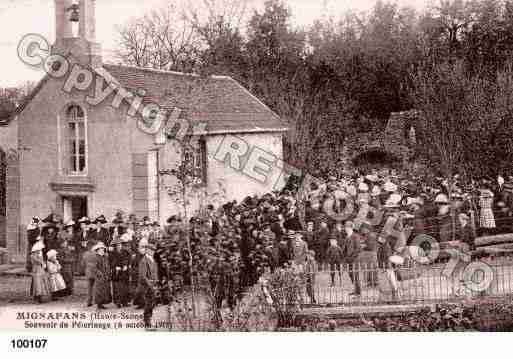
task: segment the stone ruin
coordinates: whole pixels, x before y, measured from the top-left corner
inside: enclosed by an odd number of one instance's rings
[[[342,161],[345,167],[368,165],[375,166],[389,166],[393,167],[400,166],[405,166],[412,161],[414,152],[414,147],[416,143],[415,132],[416,111],[410,110],[411,111],[396,112],[391,114],[384,130],[382,129],[374,129],[367,132],[360,133],[356,136],[346,138],[343,150],[343,157]]]

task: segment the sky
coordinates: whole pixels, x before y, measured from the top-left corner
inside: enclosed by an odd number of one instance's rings
[[[18,58],[16,51],[17,45],[24,35],[30,33],[40,34],[53,43],[55,37],[54,0],[0,0],[0,53],[2,57],[0,72],[0,87],[13,87],[29,81],[38,81],[43,75],[42,71],[37,71],[24,65]],[[140,16],[154,8],[162,6],[170,0],[97,0],[96,16],[97,20],[97,40],[101,43],[105,59],[111,57],[117,43],[117,35],[116,26],[124,23],[134,17]],[[293,13],[293,24],[301,26],[308,26],[315,20],[323,16],[337,16],[347,10],[366,11],[374,6],[375,0],[286,0]],[[401,6],[407,5],[420,9],[426,4],[426,0],[395,0],[397,4]],[[258,10],[263,8],[264,0],[250,0],[250,7]]]

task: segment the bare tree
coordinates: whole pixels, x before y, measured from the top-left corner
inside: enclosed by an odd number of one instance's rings
[[[184,11],[184,16],[192,27],[200,34],[203,41],[209,46],[213,46],[217,37],[220,35],[220,31],[223,31],[223,25],[228,24],[232,28],[237,29],[241,29],[246,18],[248,6],[248,0],[201,0],[190,4],[192,5]]]
[[[154,10],[142,17],[134,19],[118,28],[119,36],[119,49],[116,53],[117,58],[126,64],[159,69],[184,71],[189,72],[194,69],[198,48],[198,37],[196,32],[183,15],[184,9],[175,2],[171,2],[164,8]]]

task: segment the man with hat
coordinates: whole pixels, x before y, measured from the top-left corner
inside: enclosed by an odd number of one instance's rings
[[[439,193],[435,198],[435,203],[438,207],[438,213],[437,217],[438,225],[438,236],[440,242],[445,242],[452,241],[453,228],[452,224],[451,209],[449,199],[447,195],[443,193]]]
[[[362,239],[359,234],[356,233],[354,229],[354,223],[351,221],[346,221],[345,226],[346,237],[344,241],[341,246],[344,252],[345,261],[348,263],[348,267],[349,277],[353,283],[355,290],[349,295],[357,295],[357,296],[361,294],[361,288],[359,274],[359,269],[357,268],[357,264],[358,258],[362,249]]]
[[[75,234],[74,239],[74,246],[76,250],[77,260],[77,264],[76,273],[79,275],[85,275],[85,266],[84,255],[91,247],[88,248],[88,237],[89,239],[88,232],[89,232],[88,227],[90,222],[87,217],[81,217],[78,222],[80,227]]]
[[[106,309],[105,305],[112,302],[111,287],[111,273],[107,255],[106,252],[107,248],[103,242],[99,242],[92,248],[96,255],[96,259],[94,271],[95,278],[94,287],[94,300],[96,305],[98,309]]]
[[[318,258],[318,263],[322,266],[327,263],[326,258],[327,251],[329,246],[330,238],[331,235],[328,226],[328,222],[326,219],[322,219],[319,223],[319,228],[316,232],[315,238],[318,243],[318,249],[320,250]]]
[[[59,234],[61,246],[58,251],[58,258],[61,265],[61,274],[66,284],[66,288],[63,293],[66,295],[70,295],[73,294],[74,282],[74,273],[76,266],[77,258],[75,249],[73,245],[74,239],[73,227],[75,224],[75,222],[71,220],[64,224],[64,231]]]
[[[93,305],[94,293],[94,288],[96,277],[95,272],[96,266],[96,262],[98,258],[92,247],[90,248],[86,247],[81,258],[81,268],[83,268],[84,272],[87,282],[87,306],[89,307]]]
[[[457,238],[459,241],[467,246],[467,250],[471,251],[475,249],[475,235],[473,230],[470,224],[470,218],[466,213],[461,213],[458,215],[459,225],[459,229]]]
[[[109,229],[109,232],[111,240],[112,241],[118,238],[119,238],[125,233],[126,229],[124,226],[124,224],[123,220],[121,216],[117,215],[111,221],[112,225]]]
[[[113,292],[113,300],[118,308],[126,307],[130,301],[130,266],[131,256],[127,249],[123,247],[123,240],[127,240],[128,235],[124,237],[122,236],[115,238],[111,243],[115,250],[109,255],[112,276]]]
[[[138,291],[143,292],[144,304],[144,312],[143,317],[145,326],[150,329],[151,325],[151,319],[153,314],[153,310],[156,304],[156,287],[158,283],[158,270],[157,265],[154,259],[154,257],[156,246],[150,243],[146,243],[142,245],[146,252],[139,263],[138,274]]]

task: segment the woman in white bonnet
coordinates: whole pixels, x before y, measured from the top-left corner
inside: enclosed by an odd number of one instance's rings
[[[43,296],[48,296],[50,293],[47,274],[45,270],[46,268],[46,264],[43,258],[43,253],[44,245],[42,240],[38,240],[32,247],[30,256],[32,272],[32,277],[30,291],[31,294],[38,303],[43,303]]]
[[[49,285],[52,297],[52,301],[56,299],[60,296],[62,296],[63,292],[66,288],[65,282],[60,272],[62,267],[57,259],[57,251],[53,249],[47,252],[47,270],[49,274]]]

